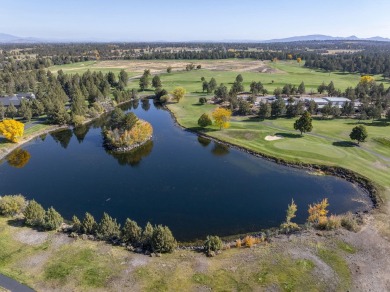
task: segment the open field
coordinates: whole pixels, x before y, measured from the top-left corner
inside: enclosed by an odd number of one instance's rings
[[[317,88],[323,81],[327,84],[333,81],[337,89],[345,90],[349,86],[355,87],[359,81],[361,75],[348,73],[334,72],[330,73],[319,70],[314,70],[303,67],[303,63],[300,65],[293,61],[284,62],[280,61],[275,63],[268,61],[262,61],[247,59],[229,59],[225,60],[146,60],[94,61],[85,62],[49,67],[51,71],[56,72],[61,69],[66,73],[82,73],[89,69],[99,71],[106,73],[110,71],[117,73],[123,68],[129,73],[129,77],[139,76],[146,69],[150,69],[153,74],[160,74],[164,89],[172,90],[175,86],[184,86],[188,92],[196,93],[202,91],[202,83],[199,78],[204,77],[208,80],[212,77],[216,78],[217,83],[232,84],[238,74],[243,74],[245,90],[249,90],[249,86],[252,81],[261,81],[271,94],[276,87],[282,87],[289,82],[297,86],[303,81],[305,84],[307,92],[313,91],[317,93]],[[185,71],[185,66],[190,63],[203,66],[200,70]],[[138,79],[133,79],[128,86],[130,88],[139,88]],[[389,82],[378,75],[373,77],[379,82],[384,82],[385,86],[390,86]],[[166,74],[166,68],[170,65],[173,69],[171,74]]]
[[[360,231],[360,236],[368,236],[369,240],[364,242],[356,241],[359,234],[341,231],[331,237],[325,236],[317,236],[313,230],[300,235],[274,237],[271,243],[263,243],[251,248],[232,248],[213,258],[208,258],[203,254],[191,251],[181,250],[159,257],[153,257],[129,252],[120,247],[114,247],[101,242],[74,240],[65,235],[52,232],[39,232],[26,227],[22,227],[15,221],[0,218],[0,273],[16,279],[39,291],[121,291],[125,290],[140,291],[203,291],[211,289],[217,291],[251,291],[255,290],[290,291],[345,291],[350,287],[360,291],[375,287],[388,288],[390,284],[384,266],[387,262],[387,257],[382,257],[369,249],[369,243],[377,238],[369,228]],[[358,269],[362,257],[369,258],[372,262],[369,267],[365,265]]]

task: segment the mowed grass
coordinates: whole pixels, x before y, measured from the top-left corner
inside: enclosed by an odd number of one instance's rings
[[[27,139],[31,136],[36,134],[40,132],[43,132],[50,129],[50,128],[54,128],[53,125],[41,124],[34,124],[34,125],[30,127],[24,131],[24,134],[21,140],[23,143],[23,140]],[[6,148],[15,146],[15,143],[12,143],[0,135],[0,151],[3,150],[7,149]]]
[[[107,74],[109,72],[114,72],[117,76],[122,69],[121,68],[113,67],[103,67],[99,66],[99,61],[87,61],[85,62],[79,62],[70,64],[60,65],[56,65],[48,68],[50,71],[56,74],[60,70],[61,70],[66,74],[82,74],[88,70],[93,71],[101,71],[103,74]],[[129,77],[133,77],[134,76],[139,75],[139,73],[126,71],[128,72]]]
[[[344,90],[348,87],[355,87],[359,81],[360,74],[338,73],[329,73],[319,70],[312,70],[292,62],[280,62],[276,63],[269,62],[265,63],[272,68],[279,69],[273,73],[249,72],[215,71],[204,69],[199,70],[174,72],[170,74],[164,73],[159,75],[165,89],[170,90],[178,86],[182,86],[186,88],[187,92],[192,93],[202,93],[202,84],[201,77],[205,77],[208,82],[213,76],[218,84],[223,83],[229,88],[238,74],[242,75],[244,80],[243,83],[245,91],[249,91],[251,81],[261,81],[266,89],[272,94],[273,90],[278,87],[282,88],[284,85],[289,83],[298,86],[303,80],[307,92],[313,91],[316,94],[318,86],[324,82],[328,84],[333,81],[337,89]],[[381,76],[374,76],[377,81],[384,82],[385,86],[390,86],[389,82],[383,80]],[[133,80],[128,86],[132,88],[138,88],[138,80]]]
[[[209,135],[218,139],[238,145],[260,153],[294,162],[300,162],[344,167],[367,177],[382,187],[390,187],[390,149],[387,142],[390,137],[390,123],[381,123],[379,127],[375,122],[365,122],[369,136],[367,142],[358,147],[350,141],[349,134],[353,127],[359,124],[357,120],[351,119],[342,119],[326,120],[314,119],[312,133],[307,133],[302,136],[292,128],[295,119],[288,119],[284,118],[261,121],[255,117],[241,117],[233,116],[230,128],[221,130],[213,126],[203,130]],[[186,96],[182,101],[168,105],[169,109],[173,112],[182,126],[196,130],[201,130],[196,122],[202,113],[211,113],[216,106],[212,105],[198,105],[198,96]],[[278,135],[284,138],[274,141],[265,141],[266,135]]]
[[[184,71],[185,65],[189,63],[203,63],[216,64],[225,62],[226,60],[147,60],[128,60],[116,61],[112,63],[111,67],[107,66],[107,61],[90,61],[49,67],[49,70],[56,73],[60,69],[69,74],[82,73],[88,70],[95,71],[101,71],[104,73],[111,71],[117,75],[122,68],[137,68],[138,72],[132,72],[126,69],[130,78],[141,74],[139,70],[140,67],[146,69],[154,64],[164,73],[159,74],[165,89],[170,90],[177,86],[182,86],[186,88],[187,92],[198,93],[202,91],[202,86],[201,77],[205,77],[207,81],[214,77],[218,84],[223,83],[230,87],[230,84],[234,82],[236,76],[240,73],[243,77],[245,90],[249,91],[251,81],[261,81],[267,90],[272,94],[273,90],[278,87],[282,88],[285,84],[290,83],[297,86],[303,81],[305,84],[307,93],[311,91],[316,92],[319,85],[324,81],[326,85],[333,81],[337,89],[344,90],[350,86],[355,87],[360,78],[360,74],[354,74],[338,72],[326,72],[322,70],[314,70],[305,68],[303,61],[300,65],[293,61],[279,61],[275,63],[268,61],[263,62],[259,61],[259,66],[264,66],[273,69],[272,73],[252,72],[245,72],[245,64],[254,61],[251,59],[242,59],[236,60],[243,68],[238,72],[229,70],[229,65],[225,65],[225,70],[214,70],[204,69],[189,71]],[[169,63],[182,64],[182,68],[175,69],[171,74],[165,73],[165,69],[171,64]],[[377,82],[383,82],[386,87],[390,85],[388,81],[378,75],[374,77]],[[139,88],[138,79],[134,79],[129,82],[129,88]]]

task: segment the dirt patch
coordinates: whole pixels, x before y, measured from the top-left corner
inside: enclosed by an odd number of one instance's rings
[[[277,135],[273,136],[269,135],[264,138],[266,141],[273,141],[283,139],[283,137]]]
[[[32,245],[38,245],[42,244],[47,240],[49,236],[49,232],[40,232],[32,229],[28,229],[20,230],[18,228],[14,227],[12,228],[17,229],[17,233],[15,229],[13,233],[14,235],[14,239],[25,244]]]
[[[367,218],[369,224],[365,224],[360,232],[356,233],[344,231],[341,237],[345,242],[354,246],[358,250],[355,254],[348,255],[346,259],[349,264],[351,270],[353,281],[352,291],[390,291],[390,256],[390,243],[380,235],[374,224],[374,218],[371,216]]]

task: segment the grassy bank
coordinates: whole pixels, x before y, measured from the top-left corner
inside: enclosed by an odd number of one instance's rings
[[[39,123],[38,124],[34,124],[30,127],[24,131],[24,135],[23,136],[18,143],[14,143],[10,142],[4,138],[0,136],[0,160],[4,158],[4,157],[15,149],[26,143],[39,136],[50,132],[61,128],[60,126],[43,124]]]
[[[329,287],[342,290],[350,286],[351,277],[345,258],[350,253],[345,251],[344,245],[330,245],[325,238],[320,238],[321,244],[313,233],[302,238],[293,236],[290,241],[276,240],[271,243],[264,243],[252,248],[231,249],[214,258],[208,258],[203,254],[183,250],[157,258],[128,252],[120,247],[113,247],[102,242],[75,240],[61,234],[35,231],[29,228],[18,226],[0,217],[0,272],[24,283],[39,291],[52,291],[58,289],[72,291],[116,291],[126,289],[134,291],[176,291],[206,289],[212,289],[218,291],[250,291],[274,287],[283,291],[324,291]],[[324,264],[331,268],[326,271],[321,270]]]

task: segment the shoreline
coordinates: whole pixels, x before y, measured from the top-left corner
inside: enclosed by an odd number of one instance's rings
[[[53,132],[65,129],[70,127],[67,125],[61,125],[63,126],[57,125],[52,125],[49,129],[45,129],[41,131],[39,131],[26,137],[23,137],[21,141],[17,143],[11,144],[11,141],[9,147],[7,146],[1,149],[0,150],[1,151],[0,156],[0,162],[4,159],[13,151],[27,143],[42,135],[49,134]]]
[[[214,142],[216,142],[249,154],[281,165],[315,172],[320,172],[326,175],[331,175],[348,181],[356,185],[368,193],[369,198],[373,204],[369,211],[379,209],[384,202],[380,194],[380,188],[372,181],[366,177],[356,172],[339,166],[333,166],[300,162],[287,161],[287,160],[256,151],[247,148],[209,135],[200,131],[190,129],[181,125],[173,111],[165,104],[164,106],[170,114],[176,125],[185,131],[195,134],[200,137],[206,138]]]
[[[1,161],[13,151],[27,143],[38,137],[42,135],[49,134],[53,132],[61,130],[68,129],[72,127],[74,128],[74,126],[70,125],[66,124],[68,125],[48,125],[51,127],[48,129],[46,129],[42,131],[38,131],[38,132],[26,137],[22,137],[21,141],[17,143],[12,144],[11,141],[9,147],[7,146],[3,148],[0,148],[0,161]],[[96,117],[87,119],[83,121],[83,122],[80,126],[88,125],[90,123],[100,118],[104,115],[109,113],[115,109],[117,107],[122,105],[133,101],[133,99],[131,100],[122,102],[117,104],[111,108],[111,109],[100,114]]]

